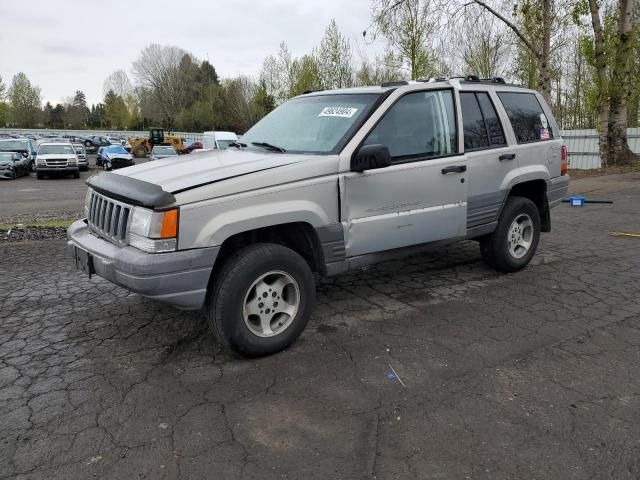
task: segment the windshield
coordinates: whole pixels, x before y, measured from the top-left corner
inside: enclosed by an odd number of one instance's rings
[[[38,153],[39,155],[48,154],[76,154],[72,146],[68,144],[48,144],[40,146]]]
[[[28,140],[0,140],[0,151],[29,151],[28,144]]]
[[[357,128],[379,96],[379,94],[336,94],[302,97],[293,99],[283,104],[261,120],[242,136],[241,142],[251,146],[252,142],[267,143],[293,153],[336,153],[343,145],[353,130]]]
[[[177,154],[176,150],[171,147],[154,147],[153,152],[154,154],[171,155],[177,155]]]
[[[237,142],[237,140],[218,140],[217,142],[218,146],[220,149],[224,149],[228,148],[231,143]]]
[[[124,147],[120,146],[113,146],[109,147],[105,147],[104,152],[108,153],[121,154],[126,154],[128,153]]]

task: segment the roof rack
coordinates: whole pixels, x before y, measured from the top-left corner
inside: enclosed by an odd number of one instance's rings
[[[317,92],[324,91],[324,89],[313,89],[309,90],[306,90],[302,92],[303,95],[306,94]]]
[[[383,82],[381,85],[381,87],[387,87],[400,86],[409,85],[409,82],[407,81],[389,81],[387,82]]]

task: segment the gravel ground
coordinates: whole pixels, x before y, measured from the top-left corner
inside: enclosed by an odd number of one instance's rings
[[[8,229],[0,229],[0,242],[18,242],[25,241],[48,240],[55,240],[66,239],[66,227],[13,227]]]

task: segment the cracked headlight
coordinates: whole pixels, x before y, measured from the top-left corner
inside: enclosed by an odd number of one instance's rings
[[[178,219],[178,208],[159,212],[140,207],[134,207],[128,233],[128,244],[143,251],[151,253],[159,253],[175,251],[177,247]]]

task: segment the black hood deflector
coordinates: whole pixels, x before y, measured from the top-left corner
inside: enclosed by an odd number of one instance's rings
[[[160,186],[134,178],[109,172],[103,172],[98,175],[90,177],[86,182],[88,186],[100,193],[118,200],[135,205],[151,208],[162,208],[173,204],[176,202],[174,195],[163,190]]]

